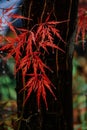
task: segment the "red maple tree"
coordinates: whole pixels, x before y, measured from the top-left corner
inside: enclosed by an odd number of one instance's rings
[[[0,42],[2,43],[2,38],[4,42],[5,40],[5,44],[2,44],[0,50],[8,52],[6,58],[10,58],[12,56],[14,57],[16,64],[16,72],[21,69],[23,73],[22,74],[23,77],[26,78],[26,76],[29,77],[27,83],[25,83],[25,85],[22,90],[27,90],[27,94],[26,98],[24,102],[25,103],[26,101],[30,96],[33,90],[36,93],[37,97],[38,110],[39,108],[40,110],[40,97],[42,96],[43,99],[45,103],[47,110],[48,108],[48,107],[46,99],[46,90],[47,88],[56,100],[56,97],[53,92],[52,87],[54,88],[54,87],[50,80],[47,76],[46,73],[46,69],[49,69],[47,70],[52,71],[44,62],[43,58],[45,53],[49,54],[48,48],[52,49],[51,50],[51,52],[55,50],[53,49],[57,49],[63,52],[64,52],[63,50],[54,43],[54,36],[55,36],[64,42],[60,34],[60,32],[57,28],[56,30],[56,25],[66,21],[59,22],[55,21],[49,21],[49,16],[44,23],[39,23],[33,26],[30,30],[22,28],[17,28],[13,26],[13,22],[9,22],[8,20],[9,18],[13,18],[15,20],[19,19],[23,19],[32,20],[28,18],[26,18],[17,14],[10,13],[10,11],[15,7],[13,6],[9,8],[8,7],[5,11],[4,9],[2,16],[0,18],[0,28],[3,29],[3,20],[2,20],[4,17],[4,22],[14,34],[15,36],[14,38],[6,36],[1,36],[1,40]],[[32,72],[30,72],[30,71],[32,67]],[[19,32],[19,34],[16,33]],[[24,56],[23,54],[24,52]]]
[[[45,21],[44,23],[39,23],[33,26],[30,30],[23,28],[17,28],[13,26],[13,22],[11,22],[10,23],[9,18],[13,18],[13,21],[17,21],[15,20],[20,19],[32,20],[30,19],[25,17],[17,14],[13,14],[11,11],[14,7],[15,6],[11,6],[11,7],[4,10],[1,17],[0,18],[0,29],[2,30],[4,29],[3,24],[6,24],[9,28],[14,34],[15,36],[14,38],[6,36],[0,36],[0,41],[1,45],[0,50],[8,52],[6,58],[10,58],[12,56],[14,57],[16,64],[16,72],[20,70],[22,70],[22,75],[24,78],[28,77],[28,80],[22,90],[27,90],[27,95],[25,100],[24,103],[27,101],[33,91],[36,93],[37,97],[38,110],[39,109],[40,109],[40,99],[41,95],[45,103],[47,110],[48,108],[48,107],[46,99],[46,90],[47,88],[56,100],[56,97],[54,93],[53,92],[52,87],[55,88],[51,82],[49,78],[46,73],[46,69],[49,69],[47,70],[52,71],[46,64],[43,59],[44,59],[44,54],[46,53],[49,55],[49,47],[51,51],[50,52],[51,53],[57,49],[63,52],[64,54],[64,51],[54,43],[54,38],[55,36],[60,40],[64,42],[60,34],[60,32],[56,27],[56,25],[66,21],[59,22],[55,21],[49,21],[49,15],[48,17]],[[83,44],[84,42],[85,36],[87,28],[87,13],[86,9],[81,9],[80,7],[78,15],[78,26],[76,38],[77,41],[80,33],[81,32]],[[5,44],[2,44],[4,40]],[[31,69],[32,71],[32,72],[30,71]],[[19,32],[18,34],[16,33]]]

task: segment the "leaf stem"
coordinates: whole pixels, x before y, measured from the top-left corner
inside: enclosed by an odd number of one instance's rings
[[[45,12],[46,6],[46,0],[44,2],[44,4],[43,11],[42,11],[40,23],[42,23],[43,17]]]

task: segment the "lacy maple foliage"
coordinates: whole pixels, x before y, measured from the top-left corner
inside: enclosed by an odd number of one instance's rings
[[[13,38],[9,36],[4,36],[0,35],[0,50],[3,51],[7,52],[6,58],[10,58],[12,56],[14,57],[16,64],[16,72],[20,70],[22,70],[23,74],[22,75],[25,79],[27,75],[27,77],[28,79],[25,85],[21,91],[27,91],[27,95],[25,100],[24,103],[27,101],[33,91],[36,93],[38,108],[39,110],[40,108],[40,103],[41,95],[45,103],[47,110],[48,108],[48,106],[46,98],[46,89],[48,89],[55,99],[56,101],[56,97],[54,93],[53,92],[52,88],[55,88],[51,82],[49,78],[46,73],[46,69],[50,71],[52,71],[46,64],[43,59],[44,59],[44,55],[46,52],[49,56],[49,47],[51,50],[51,52],[57,49],[63,52],[65,52],[63,50],[54,43],[54,38],[55,36],[60,40],[64,42],[60,34],[60,32],[56,27],[56,25],[61,23],[62,22],[53,21],[49,21],[49,16],[44,23],[40,23],[33,26],[30,30],[22,28],[17,28],[13,26],[13,23],[18,19],[23,19],[32,20],[18,14],[13,14],[11,10],[15,7],[14,6],[10,6],[12,7],[5,9],[2,11],[2,15],[0,17],[0,30],[4,31],[5,27],[4,25],[7,25],[12,32],[14,33],[15,37]],[[78,42],[79,34],[81,33],[83,43],[84,43],[86,31],[87,31],[87,9],[80,8],[78,14],[78,25],[76,39]],[[9,19],[11,18],[13,19],[10,23]],[[3,43],[4,41],[4,45]]]
[[[83,49],[84,48],[85,36],[86,36],[87,28],[87,8],[79,8],[78,11],[78,17],[77,28],[76,41],[78,42],[79,37],[81,36],[83,45]]]
[[[24,79],[26,76],[29,77],[27,82],[22,90],[27,90],[27,94],[26,98],[24,102],[28,101],[27,100],[30,96],[33,90],[36,94],[38,106],[38,109],[40,109],[40,97],[42,96],[43,99],[45,103],[47,110],[48,108],[46,97],[46,90],[47,88],[56,100],[56,97],[52,90],[53,85],[49,79],[46,74],[46,69],[50,70],[48,71],[53,71],[43,62],[44,52],[49,54],[48,48],[50,47],[52,51],[55,49],[57,49],[63,52],[64,52],[62,49],[57,46],[54,42],[54,36],[58,37],[58,38],[64,42],[62,38],[58,29],[56,29],[56,25],[62,22],[50,21],[49,22],[48,17],[44,23],[42,23],[35,25],[29,30],[22,28],[17,28],[13,26],[13,22],[9,22],[8,20],[9,18],[13,18],[15,20],[20,18],[21,19],[25,19],[29,20],[29,19],[24,17],[17,14],[13,14],[9,12],[12,10],[13,6],[3,11],[2,15],[0,18],[0,29],[3,29],[3,25],[5,23],[10,29],[14,34],[15,36],[14,38],[6,36],[0,36],[1,47],[0,50],[7,52],[7,54],[6,58],[10,58],[12,55],[15,59],[17,71],[21,69],[22,69]],[[5,43],[6,44],[2,44],[2,39],[4,39]],[[29,71],[32,69],[32,72]],[[3,19],[4,17],[4,20],[2,20]],[[16,33],[19,32],[18,34]],[[4,23],[2,22],[4,21]]]
[[[16,35],[15,27],[13,25],[14,22],[19,19],[25,19],[29,20],[30,19],[23,16],[15,14],[12,13],[13,8],[14,10],[14,5],[6,9],[2,9],[2,12],[0,18],[0,29],[1,31],[6,29],[5,28],[6,26],[10,26],[9,27],[14,33]],[[10,21],[9,18],[10,19],[12,19],[11,23]]]

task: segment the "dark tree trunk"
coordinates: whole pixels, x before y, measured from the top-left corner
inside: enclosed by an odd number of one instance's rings
[[[49,109],[50,110],[46,111],[42,101],[41,112],[39,113],[37,112],[37,108],[35,95],[33,93],[31,96],[29,102],[27,102],[23,110],[22,108],[23,94],[18,95],[18,116],[21,117],[21,112],[23,117],[20,122],[19,120],[20,127],[19,125],[19,130],[68,130],[73,130],[73,126],[72,97],[72,62],[73,44],[73,40],[75,32],[76,20],[77,16],[78,0],[46,0],[46,6],[45,4],[45,0],[24,0],[23,7],[23,15],[27,17],[33,18],[33,22],[28,22],[24,21],[23,25],[27,28],[31,28],[34,24],[37,24],[41,19],[42,23],[51,11],[52,12],[50,20],[59,20],[57,21],[65,20],[69,19],[70,21],[67,22],[59,25],[57,28],[59,28],[62,36],[64,40],[65,40],[67,44],[65,46],[64,43],[60,42],[59,45],[62,49],[66,51],[66,53],[64,53],[57,51],[54,54],[46,55],[46,61],[48,65],[54,72],[53,74],[49,73],[48,74],[48,75],[53,83],[56,87],[57,88],[56,92],[55,92],[58,99],[59,100],[55,101],[54,100],[49,93],[47,98],[49,103]],[[22,81],[21,73],[20,71],[17,75],[17,94],[23,86],[21,81]],[[56,45],[58,43],[58,39],[55,38]]]

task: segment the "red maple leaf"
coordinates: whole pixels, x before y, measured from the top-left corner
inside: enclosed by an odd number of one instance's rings
[[[80,35],[81,34],[83,46],[84,49],[84,43],[87,30],[87,8],[79,8],[78,13],[78,17],[77,30],[76,38],[76,42],[78,42],[78,39]]]
[[[48,108],[46,97],[46,89],[48,89],[55,99],[56,101],[56,97],[53,92],[51,88],[52,85],[54,87],[51,82],[46,75],[42,74],[36,74],[38,75],[33,74],[29,74],[29,76],[30,76],[28,81],[26,85],[21,91],[23,90],[27,90],[28,92],[25,100],[24,103],[25,105],[25,103],[30,96],[33,91],[35,92],[37,96],[38,110],[40,109],[40,103],[41,95],[45,103],[47,110]]]

